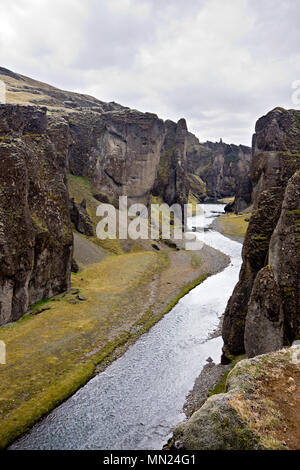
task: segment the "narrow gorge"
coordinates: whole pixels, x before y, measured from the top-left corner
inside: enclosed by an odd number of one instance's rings
[[[252,146],[201,141],[189,131],[186,119],[164,121],[155,114],[130,109],[114,102],[106,103],[89,96],[61,90],[0,67],[0,79],[6,84],[7,104],[0,104],[0,338],[6,346],[7,362],[0,365],[1,397],[0,447],[14,449],[114,449],[221,450],[300,448],[300,423],[291,411],[300,406],[300,298],[300,223],[300,111],[275,108],[257,121]],[[200,243],[197,250],[184,250],[184,241],[163,238],[161,231],[156,239],[97,236],[97,209],[100,204],[112,205],[118,217],[117,230],[121,230],[119,196],[126,196],[129,204],[142,204],[148,209],[160,205],[199,206],[200,212],[185,220],[187,234]],[[171,227],[181,226],[182,222],[173,216]],[[146,219],[150,230],[153,221]]]

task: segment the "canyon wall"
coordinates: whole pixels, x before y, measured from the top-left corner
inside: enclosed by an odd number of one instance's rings
[[[200,189],[202,184],[202,196],[201,191],[198,195],[200,200],[211,199],[215,200],[222,198],[235,196],[242,178],[247,179],[250,170],[251,154],[251,148],[241,145],[229,145],[222,142],[216,143],[210,142],[202,143],[192,134],[188,132],[187,145],[187,167],[189,178],[193,184],[195,177],[198,178]]]
[[[150,205],[152,193],[171,205],[187,203],[190,189],[198,200],[234,195],[237,184],[237,172],[247,173],[248,156],[247,148],[208,143],[200,144],[197,138],[188,132],[185,120],[164,122],[154,114],[136,111],[112,102],[106,103],[90,96],[64,91],[0,67],[0,78],[6,85],[8,105],[1,106],[0,126],[1,148],[1,279],[1,309],[0,324],[15,320],[26,312],[30,304],[61,292],[69,287],[72,245],[71,217],[76,229],[90,236],[95,233],[85,205],[86,201],[69,201],[66,180],[66,172],[90,179],[93,194],[98,201],[111,203],[118,207],[118,196],[127,195],[130,203],[139,202]]]
[[[46,109],[12,105],[0,105],[0,192],[1,196],[0,217],[0,324],[4,324],[18,319],[25,313],[30,305],[44,298],[50,297],[68,289],[70,282],[70,274],[73,239],[68,207],[68,195],[65,170],[68,141],[65,139],[65,150],[56,147],[47,133]],[[50,127],[49,132],[55,133],[55,129]]]
[[[165,137],[161,149],[159,163],[157,170],[157,174],[153,190],[153,195],[158,196],[169,205],[176,203],[183,205],[188,202],[189,185],[187,179],[187,157],[186,153],[187,145],[187,139],[188,133],[185,119],[180,119],[177,124],[169,120],[165,122]]]
[[[300,338],[300,313],[299,308],[300,276],[300,219],[300,111],[291,110],[287,111],[281,108],[277,108],[258,120],[253,139],[253,157],[251,167],[251,173],[253,210],[243,248],[243,262],[238,283],[227,305],[223,325],[224,351],[226,355],[245,353],[250,357],[275,350],[292,343],[295,339]]]
[[[160,156],[160,152],[164,137],[164,123],[155,114],[143,113],[133,110],[123,109],[100,114],[92,111],[72,114],[67,119],[69,123],[72,140],[69,152],[69,169],[73,174],[87,176],[91,179],[96,193],[104,193],[113,204],[118,205],[118,197],[122,195],[128,196],[129,203],[137,202],[149,204]]]

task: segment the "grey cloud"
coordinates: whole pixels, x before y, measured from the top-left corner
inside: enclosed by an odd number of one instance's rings
[[[133,108],[154,112],[162,117],[177,120],[182,117],[186,118],[189,128],[196,132],[202,140],[223,138],[228,141],[249,144],[256,119],[276,106],[291,107],[291,83],[300,77],[300,32],[299,28],[300,6],[299,0],[190,0],[60,0],[41,0],[38,4],[33,0],[2,0],[0,12],[3,23],[0,34],[0,61],[3,66],[63,88],[95,95],[102,100],[114,100]]]

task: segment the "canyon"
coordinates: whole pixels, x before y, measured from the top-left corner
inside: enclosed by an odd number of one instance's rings
[[[24,152],[33,155],[24,159],[24,171],[19,176],[26,194],[16,196],[23,207],[19,215],[23,232],[22,238],[30,240],[26,250],[20,240],[20,233],[16,233],[18,226],[8,225],[1,241],[2,256],[5,261],[1,268],[1,294],[0,325],[17,320],[29,310],[29,306],[41,300],[65,291],[70,284],[72,240],[71,225],[67,219],[68,193],[66,178],[67,173],[89,179],[92,185],[94,201],[109,202],[117,207],[119,195],[127,195],[129,203],[139,202],[149,206],[152,195],[171,205],[178,202],[182,206],[188,202],[190,193],[200,201],[235,195],[240,176],[248,173],[250,162],[250,149],[246,147],[213,143],[200,144],[197,138],[189,133],[184,118],[177,123],[170,121],[164,122],[154,114],[141,112],[124,107],[116,103],[105,103],[89,96],[63,91],[0,67],[0,78],[6,85],[8,104],[1,107],[0,122],[1,141],[0,146],[1,163],[7,168],[20,165],[18,153],[14,147],[23,143]],[[88,213],[84,213],[85,201],[74,201],[71,210],[72,221],[79,232],[92,236],[94,231]],[[7,178],[7,173],[2,171],[4,197],[9,201],[16,182]],[[2,223],[16,210],[17,202],[1,211]],[[40,211],[45,212],[42,217],[26,206],[35,199]],[[38,159],[45,170],[44,174],[33,165],[38,153]],[[49,234],[49,226],[54,226],[53,233]],[[15,249],[15,259],[9,259]],[[51,194],[46,195],[45,186]],[[15,140],[8,144],[8,138]],[[45,149],[46,142],[50,150]],[[60,220],[56,224],[54,217]]]
[[[6,84],[7,103],[0,106],[0,327],[8,339],[15,329],[31,336],[30,321],[43,325],[41,338],[48,338],[47,331],[55,328],[48,313],[59,323],[66,347],[48,358],[46,348],[43,354],[56,375],[55,363],[67,355],[65,369],[69,374],[72,367],[72,344],[76,344],[77,368],[85,366],[79,348],[94,358],[70,385],[50,399],[35,416],[26,410],[23,426],[15,427],[11,402],[7,406],[10,434],[1,441],[4,447],[40,418],[92,377],[104,357],[114,352],[115,344],[123,346],[130,337],[133,341],[173,306],[174,300],[225,267],[228,260],[219,245],[205,248],[202,253],[186,253],[177,246],[163,241],[130,241],[109,240],[100,244],[95,235],[97,205],[102,202],[118,206],[119,196],[126,195],[130,203],[142,203],[149,207],[152,202],[183,205],[188,202],[215,203],[224,198],[236,198],[226,208],[250,219],[242,250],[242,263],[238,281],[226,306],[222,324],[223,350],[222,363],[233,363],[222,393],[215,393],[188,419],[175,428],[169,449],[226,449],[297,448],[299,444],[292,431],[289,435],[290,445],[281,439],[278,432],[284,421],[299,433],[298,422],[293,421],[288,405],[280,406],[284,390],[291,387],[293,406],[298,406],[300,317],[299,307],[300,277],[300,111],[275,108],[257,121],[251,147],[220,142],[201,142],[189,131],[185,119],[164,121],[155,114],[130,109],[114,102],[106,103],[90,96],[64,91],[0,67],[0,79]],[[99,320],[92,309],[88,318],[84,313],[101,304],[104,312],[105,336],[98,338]],[[32,381],[30,370],[19,370],[17,353],[17,375],[23,373]],[[117,334],[112,335],[109,321],[113,314]],[[85,258],[95,258],[99,263],[82,263]],[[280,416],[276,425],[270,424],[273,414]],[[270,418],[265,436],[264,413]],[[254,425],[251,405],[259,417]],[[112,299],[112,314],[104,302]],[[118,300],[118,288],[124,293],[124,299]],[[72,329],[73,321],[77,326],[78,337]],[[275,392],[277,384],[282,393],[279,397]],[[271,383],[274,391],[270,393],[266,383]],[[97,279],[104,285],[98,292]],[[60,318],[60,308],[68,319]],[[159,309],[154,302],[156,296],[160,302]],[[110,352],[103,352],[107,342]],[[160,282],[166,292],[158,290]],[[126,322],[120,317],[126,311]],[[179,279],[174,281],[174,271]]]

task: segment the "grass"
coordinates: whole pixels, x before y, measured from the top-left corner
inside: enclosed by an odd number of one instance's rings
[[[227,378],[232,369],[234,368],[237,363],[245,358],[245,357],[246,356],[243,355],[239,356],[232,356],[232,361],[230,365],[230,369],[227,371],[217,383],[213,389],[209,392],[209,396],[213,396],[213,395],[222,393],[226,393],[226,388]]]
[[[235,237],[244,238],[248,227],[249,221],[246,220],[251,218],[251,214],[244,214],[238,215],[230,213],[231,214],[222,215],[218,217],[217,221],[220,227],[223,234]]]
[[[178,302],[179,300],[187,294],[193,289],[201,283],[206,280],[207,276],[207,274],[203,274],[185,286],[177,296],[171,301],[167,307],[164,312],[164,314],[169,312]]]
[[[168,257],[167,253],[139,252],[124,255],[107,257],[101,263],[90,266],[72,276],[72,290],[68,293],[40,302],[32,306],[35,311],[46,305],[48,309],[37,315],[28,315],[16,323],[0,328],[0,339],[6,343],[7,364],[0,367],[0,448],[4,448],[19,436],[26,432],[34,423],[71,395],[94,375],[97,367],[110,361],[117,349],[128,344],[146,331],[174,307],[178,300],[206,278],[204,274],[184,287],[169,304],[160,309],[154,308],[156,299],[152,305],[147,303],[152,278],[168,266]],[[77,289],[86,297],[86,301],[79,301]]]

